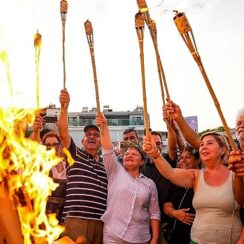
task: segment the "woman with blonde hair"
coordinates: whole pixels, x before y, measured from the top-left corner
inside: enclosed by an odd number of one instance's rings
[[[203,135],[200,139],[200,146],[199,150],[201,161],[204,165],[204,169],[188,169],[172,168],[164,158],[160,155],[154,142],[150,136],[144,138],[144,150],[154,161],[160,172],[167,178],[175,184],[184,187],[189,187],[194,189],[193,207],[195,208],[196,212],[191,231],[191,243],[204,244],[202,243],[229,244],[243,243],[240,237],[242,229],[242,224],[240,220],[240,206],[235,200],[232,188],[234,175],[225,165],[227,162],[229,151],[229,146],[224,136],[216,132],[210,132]]]

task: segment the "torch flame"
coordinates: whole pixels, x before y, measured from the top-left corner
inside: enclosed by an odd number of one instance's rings
[[[11,107],[6,109],[0,108],[0,184],[7,182],[6,186],[9,193],[9,197],[16,205],[21,226],[21,229],[25,244],[34,243],[51,243],[58,238],[63,229],[58,223],[55,215],[45,215],[47,198],[57,186],[49,176],[50,169],[62,160],[55,155],[55,150],[46,151],[46,147],[25,137],[25,131],[34,121],[35,113],[35,109],[23,109]]]

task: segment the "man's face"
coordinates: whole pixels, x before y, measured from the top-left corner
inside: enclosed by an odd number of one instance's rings
[[[243,115],[239,117],[236,124],[236,132],[237,138],[239,141],[243,141],[244,139],[244,117]]]
[[[159,135],[153,134],[152,137],[156,145],[160,152],[161,152],[163,148],[163,144]]]
[[[123,141],[128,142],[135,143],[133,144],[138,144],[139,142],[136,134],[135,131],[131,131],[129,132],[125,133],[127,134],[123,134]]]
[[[92,129],[88,129],[84,135],[82,142],[84,149],[88,151],[93,150],[98,150],[100,148],[101,144],[100,134],[96,129],[90,128]]]

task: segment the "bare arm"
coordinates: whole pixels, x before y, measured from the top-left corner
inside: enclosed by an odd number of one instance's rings
[[[180,131],[175,121],[173,125],[175,131],[177,142],[177,144],[180,150],[183,150],[185,148],[185,144],[180,133]]]
[[[178,210],[174,208],[172,202],[165,202],[164,205],[164,210],[165,214],[169,216],[170,217],[177,219],[182,222],[186,224],[191,225],[193,222],[195,215],[196,214],[187,213],[189,210],[189,208],[185,208],[179,209]]]
[[[33,131],[29,138],[34,141],[36,141],[40,143],[40,131],[43,125],[42,121],[42,117],[40,115],[36,115],[35,118],[35,120],[33,126]]]
[[[172,102],[167,103],[166,107],[165,105],[164,108],[165,112],[166,112],[172,115],[173,118],[176,122],[184,137],[187,141],[190,145],[191,144],[194,148],[199,149],[200,143],[200,138],[196,132],[188,125],[183,116],[181,112],[181,110],[179,106],[171,101]]]
[[[163,117],[165,122],[166,122],[168,133],[168,153],[171,160],[175,160],[177,156],[177,139],[175,131],[173,125],[174,122],[172,118],[169,113],[164,113],[164,109],[163,112]]]
[[[244,205],[244,190],[243,192],[244,186],[244,155],[241,151],[238,150],[230,152],[229,161],[229,167],[227,167],[235,173],[233,183],[233,190],[236,201],[241,205]]]
[[[159,237],[159,233],[160,221],[156,219],[150,219],[150,223],[152,234],[152,238],[150,242],[150,244],[157,244],[158,242]]]
[[[101,143],[103,148],[107,150],[112,150],[113,148],[113,147],[109,131],[106,118],[105,117],[103,113],[99,113],[96,117],[96,124],[100,127],[101,139]]]
[[[197,170],[191,169],[186,169],[172,168],[170,164],[164,159],[157,148],[153,139],[149,136],[148,138],[144,137],[143,149],[153,160],[157,168],[161,174],[175,184],[181,186],[194,188],[195,182],[195,175]]]
[[[62,89],[59,98],[61,106],[60,114],[58,122],[59,134],[62,140],[64,147],[69,148],[71,143],[71,138],[68,129],[68,106],[70,101],[70,97],[69,94],[66,89]]]

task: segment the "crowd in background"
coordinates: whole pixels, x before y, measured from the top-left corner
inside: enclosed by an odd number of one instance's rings
[[[91,244],[129,243],[154,244],[205,244],[239,244],[244,243],[243,223],[241,219],[244,200],[244,108],[239,111],[236,118],[236,134],[238,142],[238,150],[232,150],[224,133],[210,132],[200,136],[187,124],[178,105],[170,101],[163,107],[162,120],[166,123],[168,132],[168,150],[166,154],[162,152],[163,147],[162,136],[159,132],[151,130],[149,135],[145,135],[142,144],[135,129],[129,128],[122,133],[122,141],[120,150],[113,148],[109,129],[106,119],[102,112],[96,115],[96,124],[85,125],[84,132],[80,147],[75,144],[68,131],[68,108],[70,100],[70,96],[67,90],[63,89],[60,94],[60,101],[61,109],[58,121],[58,132],[41,130],[44,122],[41,116],[37,115],[34,123],[33,132],[30,137],[46,146],[47,150],[54,148],[58,156],[64,159],[50,171],[50,175],[59,185],[49,198],[46,210],[47,214],[55,212],[60,223],[65,229],[60,238],[67,236],[76,243]],[[75,162],[72,166],[67,163],[63,148],[68,149]],[[102,146],[102,155],[98,154]]]

